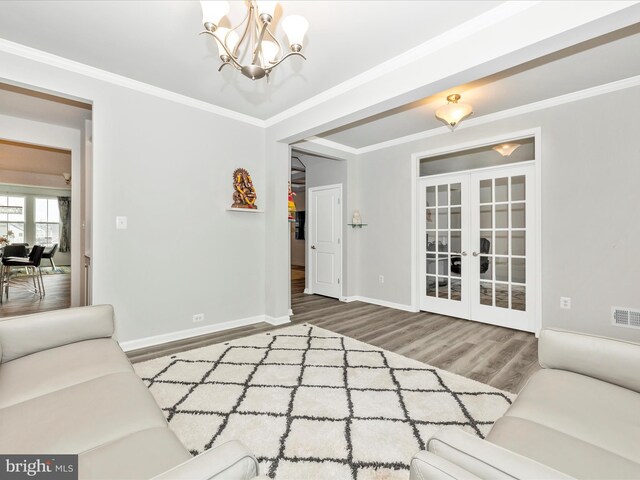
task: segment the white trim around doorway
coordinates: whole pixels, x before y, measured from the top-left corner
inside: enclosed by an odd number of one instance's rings
[[[412,253],[411,274],[411,306],[414,311],[420,311],[419,301],[420,289],[419,267],[420,256],[417,232],[419,223],[417,203],[418,199],[418,183],[420,179],[420,159],[427,157],[453,153],[470,149],[526,138],[534,137],[536,188],[536,216],[535,220],[536,234],[536,262],[535,266],[536,278],[535,323],[535,335],[539,336],[542,324],[542,174],[541,127],[518,131],[500,135],[425,151],[417,152],[411,155],[412,168],[411,189],[411,249]],[[484,171],[496,168],[495,166],[471,171],[477,172]]]

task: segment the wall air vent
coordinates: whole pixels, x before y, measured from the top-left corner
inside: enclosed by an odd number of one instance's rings
[[[640,329],[640,310],[622,307],[612,307],[612,324],[618,326],[630,328],[635,328]]]

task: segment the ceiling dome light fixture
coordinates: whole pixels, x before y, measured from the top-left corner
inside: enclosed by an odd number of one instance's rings
[[[302,53],[303,40],[309,25],[306,19],[299,15],[291,15],[283,19],[282,26],[288,38],[289,52],[285,54],[280,44],[269,28],[278,2],[274,1],[246,0],[248,11],[243,21],[235,27],[230,29],[219,26],[220,21],[229,11],[229,1],[201,1],[203,17],[203,24],[206,30],[200,33],[211,35],[216,40],[222,64],[218,71],[227,65],[231,65],[247,77],[253,80],[259,79],[269,75],[273,69],[288,57],[296,55],[306,59]],[[250,55],[250,63],[243,64],[247,55]]]
[[[461,97],[458,93],[447,96],[448,104],[437,109],[435,114],[437,118],[445,122],[451,129],[453,131],[461,121],[473,113],[473,109],[471,105],[468,104],[458,103]]]
[[[504,157],[509,156],[519,147],[521,146],[520,144],[516,143],[504,143],[506,144],[497,145],[492,148],[494,150]]]

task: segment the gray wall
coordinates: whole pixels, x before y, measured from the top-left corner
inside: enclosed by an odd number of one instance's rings
[[[355,247],[366,261],[358,262],[358,283],[360,295],[408,305],[411,301],[411,154],[488,138],[501,134],[542,127],[542,326],[554,326],[640,342],[640,331],[611,326],[610,306],[640,307],[640,256],[636,252],[640,233],[640,190],[637,185],[640,174],[640,121],[636,113],[640,104],[640,86],[478,126],[458,129],[454,132],[362,155],[358,160],[358,201],[364,216],[370,225]],[[572,297],[572,308],[566,311],[559,308],[559,296]],[[385,284],[378,284],[378,274],[385,274]]]
[[[119,340],[131,340],[257,316],[265,314],[265,214],[246,214],[224,211],[232,202],[232,171],[238,167],[248,168],[257,190],[258,206],[266,206],[265,149],[265,130],[204,110],[9,54],[0,52],[3,77],[14,82],[93,101],[93,302],[114,304]],[[128,216],[128,230],[115,230],[115,216]],[[205,313],[205,321],[196,324],[192,323],[192,314]]]

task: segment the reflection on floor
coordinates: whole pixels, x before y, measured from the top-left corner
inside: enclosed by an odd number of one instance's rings
[[[449,299],[457,301],[461,301],[461,280],[453,278],[449,287],[449,279],[446,277],[427,276],[427,284],[426,295],[428,296]],[[480,304],[485,305],[494,306],[502,308],[509,308],[509,284],[496,282],[482,281],[480,284]],[[511,309],[516,310],[524,311],[526,307],[526,293],[524,285],[511,284]],[[436,278],[437,280],[437,289],[436,286]],[[495,299],[494,296],[494,288],[495,290]]]
[[[291,268],[291,294],[303,293],[305,288],[305,267],[292,265]]]
[[[9,298],[4,297],[2,306],[0,304],[0,318],[36,313],[44,311],[61,309],[70,307],[70,274],[45,274],[43,277],[46,295],[41,299],[38,295],[17,287],[10,287],[9,292]]]

